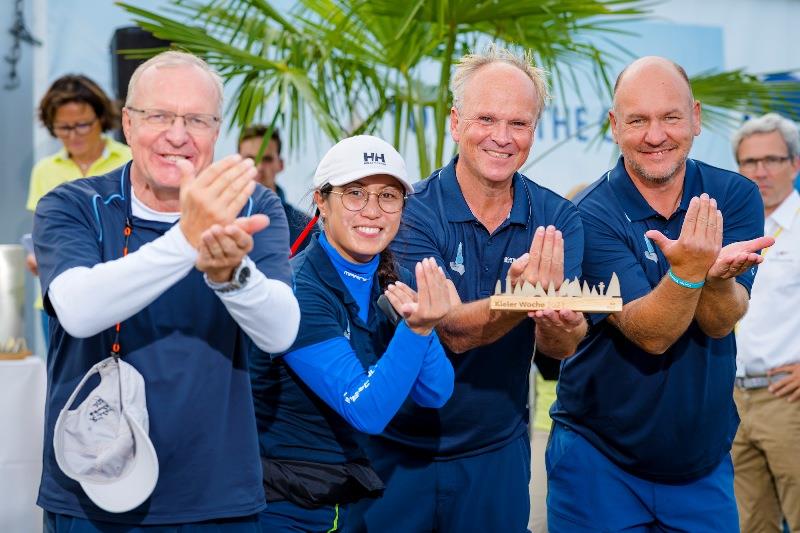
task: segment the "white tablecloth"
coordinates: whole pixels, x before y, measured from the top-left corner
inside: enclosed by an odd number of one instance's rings
[[[29,533],[40,533],[42,529],[42,511],[35,504],[41,474],[45,399],[46,393],[46,369],[42,359],[34,355],[21,360],[0,361],[0,532]]]

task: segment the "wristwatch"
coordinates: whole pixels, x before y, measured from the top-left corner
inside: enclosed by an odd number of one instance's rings
[[[244,258],[242,261],[234,271],[230,281],[222,283],[215,282],[209,279],[207,275],[204,275],[206,284],[216,292],[224,294],[239,290],[245,287],[251,276],[251,270],[247,261]]]

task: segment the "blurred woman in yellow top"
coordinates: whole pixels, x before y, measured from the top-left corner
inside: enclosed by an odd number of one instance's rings
[[[26,208],[33,212],[40,198],[60,184],[80,178],[104,174],[128,162],[131,158],[130,148],[103,134],[119,126],[119,111],[104,92],[94,81],[83,75],[66,75],[55,80],[40,102],[38,113],[40,119],[51,135],[60,140],[63,146],[58,152],[41,160],[33,167]],[[28,268],[36,276],[37,264],[34,255],[29,253],[26,260]],[[45,313],[41,313],[47,343],[47,317]],[[35,304],[41,311],[42,303],[40,298]]]

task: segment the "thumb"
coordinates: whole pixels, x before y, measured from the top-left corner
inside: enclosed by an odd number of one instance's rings
[[[672,241],[669,239],[658,230],[650,230],[645,233],[645,236],[651,240],[662,250]]]
[[[193,181],[195,174],[195,167],[187,160],[178,158],[175,162],[179,169],[181,173],[180,183],[180,187],[183,188]]]
[[[514,260],[509,268],[508,275],[509,277],[516,278],[520,276],[523,272],[527,266],[530,258],[530,253],[526,253],[519,257]]]
[[[257,214],[249,217],[242,217],[235,219],[234,223],[244,231],[251,235],[252,235],[266,228],[269,224],[269,218],[263,214]]]

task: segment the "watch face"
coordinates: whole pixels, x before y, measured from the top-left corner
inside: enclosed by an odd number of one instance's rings
[[[239,286],[243,286],[249,278],[251,274],[249,266],[245,266],[239,270],[238,275],[236,281]]]

